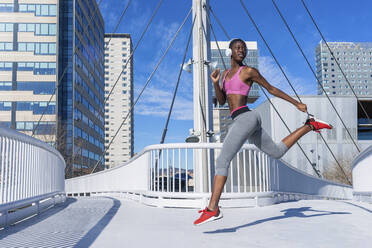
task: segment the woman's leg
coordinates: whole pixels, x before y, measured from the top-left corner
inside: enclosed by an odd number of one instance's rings
[[[242,114],[237,117],[229,130],[227,135],[223,143],[221,152],[216,161],[216,174],[214,180],[212,194],[208,207],[209,210],[214,210],[218,205],[221,194],[227,178],[228,172],[228,168],[232,159],[241,148],[244,143],[256,130],[259,126],[259,122],[255,113],[251,111]]]
[[[302,136],[313,130],[310,125],[305,124],[290,134],[286,137],[279,143],[275,143],[272,139],[261,127],[249,138],[249,142],[254,144],[261,150],[270,156],[274,158],[279,158],[283,156],[293,144],[297,142]]]
[[[294,144],[303,136],[309,132],[313,130],[312,129],[309,125],[303,125],[303,126],[297,129],[282,140],[282,141],[288,148],[288,149]]]

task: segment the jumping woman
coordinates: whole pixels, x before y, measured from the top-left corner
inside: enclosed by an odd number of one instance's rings
[[[307,106],[297,101],[280,90],[268,83],[257,69],[243,65],[243,61],[247,53],[247,48],[245,42],[240,39],[233,39],[229,45],[231,52],[231,68],[223,72],[223,79],[221,85],[219,84],[220,74],[220,68],[211,73],[211,77],[219,104],[223,105],[227,100],[233,122],[223,143],[222,149],[220,154],[216,161],[215,175],[214,179],[212,195],[208,205],[204,210],[200,211],[202,214],[193,224],[198,225],[222,218],[222,214],[218,206],[221,194],[227,178],[229,164],[233,158],[247,140],[269,155],[274,158],[279,158],[283,156],[293,144],[297,142],[301,137],[311,131],[319,132],[322,128],[332,129],[331,125],[323,121],[312,118],[307,119],[304,125],[286,137],[280,143],[275,143],[267,133],[262,129],[260,115],[255,111],[250,109],[246,106],[248,93],[254,81],[266,89],[270,94],[283,99],[293,104],[299,110],[303,112],[307,112]]]

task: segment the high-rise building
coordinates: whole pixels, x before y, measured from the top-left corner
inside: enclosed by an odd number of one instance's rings
[[[0,2],[0,120],[0,126],[10,127],[30,135],[34,132],[35,137],[53,145],[55,144],[56,136],[56,96],[54,95],[57,79],[57,51],[58,35],[57,0],[27,1],[23,1],[10,0]],[[38,122],[43,113],[43,118]]]
[[[219,105],[215,98],[215,93],[213,88],[213,99],[214,103],[213,114],[213,129],[215,133],[220,133],[220,142],[222,142],[227,134],[227,128],[232,122],[230,115],[230,111],[228,107],[227,103],[222,106]],[[225,55],[225,51],[228,47],[230,42],[228,41],[218,41],[218,47],[216,42],[211,42],[211,62],[217,61],[217,67],[221,69],[221,75],[226,66],[227,70],[230,66],[231,58]],[[258,53],[257,42],[250,41],[246,41],[247,49],[247,53],[246,57],[244,61],[246,65],[256,68],[258,68]],[[257,84],[253,83],[252,87],[249,93],[247,103],[253,103],[258,99],[259,95],[259,88]]]
[[[58,35],[59,41],[58,68],[59,82],[57,95],[58,99],[58,149],[66,159],[66,176],[70,177],[78,175],[90,173],[95,166],[95,171],[103,170],[104,132],[104,52],[104,24],[103,19],[96,3],[96,1],[92,0],[83,1],[79,0],[61,0],[59,3],[59,30]]]
[[[327,42],[332,51],[335,58],[336,58],[347,78],[357,96],[363,96],[372,95],[372,43],[362,42]],[[335,61],[325,43],[320,42],[316,48],[316,61],[317,77],[327,94],[332,95],[353,95],[349,85]],[[321,95],[324,93],[318,83],[318,94]]]
[[[66,160],[66,177],[89,173],[98,161],[103,152],[104,144],[104,116],[103,109],[104,83],[103,79],[104,71],[103,67],[104,59],[103,46],[104,26],[102,17],[95,1],[61,0],[19,1],[12,0],[0,3],[0,125],[13,128],[30,135],[34,130],[34,137],[56,146]],[[102,164],[96,170],[103,169]]]
[[[133,111],[129,112],[133,102],[133,60],[130,56],[132,49],[132,42],[130,34],[105,34],[105,42],[106,46],[105,51],[105,97],[107,98],[112,88],[115,86],[105,105],[105,148],[109,145],[114,136],[124,120],[125,121],[109,148],[106,152],[105,157],[105,167],[110,168],[127,161],[133,156],[134,142],[134,126]]]

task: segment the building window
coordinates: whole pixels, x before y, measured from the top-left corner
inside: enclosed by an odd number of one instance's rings
[[[37,24],[31,23],[19,23],[19,32],[34,32],[36,36],[37,35],[56,35],[56,24],[40,23],[35,23]],[[0,32],[1,30],[1,23],[0,25]]]
[[[12,3],[0,3],[0,12],[13,12],[14,8],[14,4]]]
[[[12,109],[12,105],[11,102],[0,102],[0,111],[10,111]]]
[[[39,54],[43,55],[43,54],[47,55],[52,54],[56,54],[56,43],[47,43],[31,42],[23,43],[25,42],[21,42],[19,43],[18,44],[18,51],[23,52],[27,51],[28,52],[34,52],[34,54]]]
[[[0,42],[0,51],[12,51],[13,49],[13,43],[11,42]]]
[[[19,12],[30,12],[35,14],[35,16],[56,16],[56,5],[44,4],[20,4],[19,7]]]

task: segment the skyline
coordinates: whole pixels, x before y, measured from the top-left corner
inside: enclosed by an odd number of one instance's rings
[[[134,109],[135,120],[134,143],[136,154],[148,145],[159,143],[165,122],[187,39],[187,35],[191,26],[190,17],[157,72]],[[276,11],[271,1],[254,1],[248,6],[245,0],[246,5],[288,76],[300,94],[316,94],[316,83],[315,79]],[[135,99],[167,46],[170,40],[191,7],[191,1],[176,2],[164,1],[134,55],[134,87]],[[372,5],[367,1],[359,1],[351,6],[345,1],[311,2],[305,2],[317,22],[327,41],[340,41],[361,42],[372,41],[372,36],[368,31],[368,6]],[[228,9],[224,3],[216,1],[210,1],[211,8],[223,24],[231,37],[239,37],[248,41],[257,41],[259,50],[259,69],[261,73],[270,83],[289,94],[293,94],[284,78],[238,1],[230,2]],[[188,134],[188,130],[193,127],[192,114],[192,74],[183,72],[165,143],[183,142]],[[314,69],[315,67],[315,48],[321,39],[301,3],[301,1],[287,3],[277,3]],[[135,46],[158,1],[136,1],[131,3],[116,33],[130,33]],[[105,33],[112,32],[121,13],[128,1],[119,4],[119,1],[103,2],[100,7],[105,23]],[[226,41],[227,39],[218,25],[212,17],[212,24],[218,40]],[[255,104],[249,106],[254,107],[266,100],[262,94]],[[151,132],[146,127],[150,121],[152,126]],[[191,47],[186,59],[191,58]],[[211,36],[212,42],[215,37]]]

